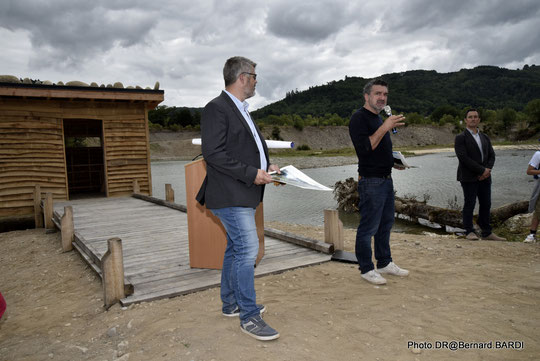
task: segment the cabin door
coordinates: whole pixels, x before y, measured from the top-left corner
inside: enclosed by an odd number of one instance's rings
[[[66,162],[66,167],[68,180],[69,198],[71,199],[85,197],[99,197],[106,196],[106,186],[105,182],[103,140],[102,127],[102,121],[93,119],[64,119],[64,131]]]

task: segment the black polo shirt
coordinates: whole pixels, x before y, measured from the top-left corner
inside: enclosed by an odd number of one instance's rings
[[[363,107],[352,115],[349,125],[349,133],[358,157],[358,172],[360,176],[367,177],[384,177],[390,175],[394,162],[392,152],[392,144],[389,131],[386,133],[377,147],[372,151],[369,138],[383,123],[381,117]]]

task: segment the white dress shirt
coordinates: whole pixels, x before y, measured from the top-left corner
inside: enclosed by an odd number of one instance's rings
[[[262,170],[266,171],[268,167],[267,161],[262,143],[262,141],[259,136],[256,130],[255,125],[248,111],[249,104],[246,101],[242,102],[232,94],[226,90],[224,90],[229,96],[233,101],[246,121],[250,128],[253,136],[257,145],[259,151],[261,168]]]
[[[467,128],[467,129],[471,134],[475,140],[479,148],[481,154],[482,160],[482,161],[484,160],[484,156],[482,148],[482,144],[481,139],[479,134],[480,134],[479,130],[477,130],[476,135],[474,132]]]

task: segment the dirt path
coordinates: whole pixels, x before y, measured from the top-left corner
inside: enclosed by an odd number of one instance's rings
[[[377,287],[363,281],[354,265],[332,262],[255,279],[259,301],[267,306],[266,320],[281,333],[281,339],[268,343],[259,342],[240,332],[238,320],[221,317],[218,288],[176,298],[134,305],[124,309],[116,305],[106,312],[102,307],[101,281],[83,262],[76,252],[62,253],[59,234],[46,234],[42,229],[0,233],[0,289],[8,303],[7,311],[0,323],[0,360],[268,360],[537,360],[540,353],[538,340],[540,321],[539,302],[540,244],[507,243],[460,240],[451,236],[392,234],[394,261],[412,272],[406,279],[389,278],[386,286]],[[491,342],[491,349],[436,349],[439,341]],[[272,223],[268,225],[322,240],[324,230],[320,228]],[[496,349],[497,342],[519,341],[520,350]],[[354,231],[346,230],[346,248],[353,250]],[[408,347],[408,342],[416,342],[416,348]]]

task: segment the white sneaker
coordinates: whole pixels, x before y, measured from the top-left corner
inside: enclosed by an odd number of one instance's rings
[[[394,262],[390,262],[386,267],[378,269],[376,270],[381,274],[387,274],[399,276],[404,277],[404,276],[408,276],[409,272],[408,270],[402,269],[395,264]]]
[[[524,243],[534,243],[536,242],[536,238],[534,234],[529,234],[524,241]]]
[[[372,270],[366,273],[362,274],[361,273],[361,277],[365,279],[367,281],[373,284],[380,285],[386,284],[386,279],[381,276],[376,270]]]

